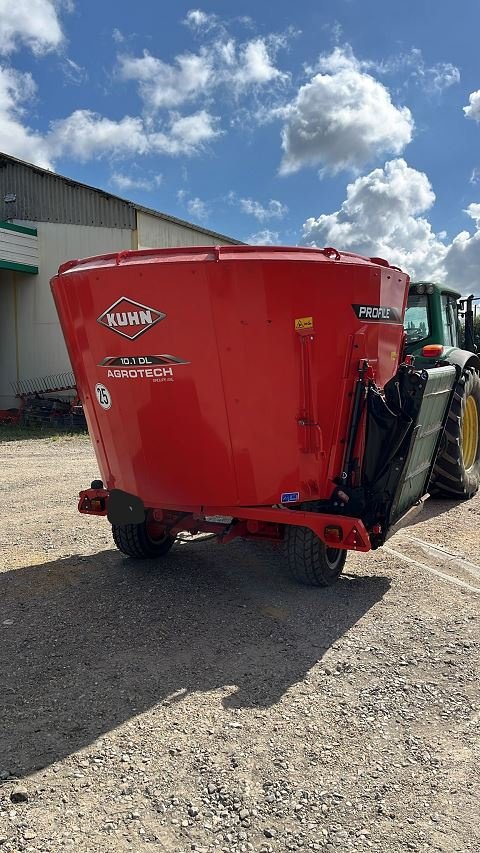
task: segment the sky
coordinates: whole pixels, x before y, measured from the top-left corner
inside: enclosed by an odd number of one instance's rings
[[[385,258],[417,279],[435,279],[457,287],[461,293],[480,293],[480,64],[478,48],[480,5],[477,0],[335,0],[204,2],[199,7],[183,1],[138,0],[134,3],[82,0],[0,0],[0,151],[245,242],[267,245],[329,246]]]

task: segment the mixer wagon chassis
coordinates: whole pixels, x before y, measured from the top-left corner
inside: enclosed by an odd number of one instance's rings
[[[101,488],[92,488],[81,491],[78,507],[81,514],[104,516],[108,515],[113,524],[141,523],[146,520],[147,528],[154,539],[160,539],[162,535],[174,536],[180,532],[199,533],[206,532],[215,534],[221,544],[227,544],[237,537],[277,541],[283,540],[286,525],[309,528],[329,547],[365,552],[371,549],[370,538],[361,519],[326,513],[308,512],[275,507],[189,507],[181,510],[163,509],[144,510],[137,497],[114,490],[110,491],[103,489],[103,483]],[[113,515],[109,512],[108,506],[112,499],[117,504]],[[229,522],[210,521],[212,517],[231,518]],[[378,526],[376,532],[381,532]]]
[[[360,364],[346,446],[344,471],[329,501],[296,503],[295,508],[284,506],[189,506],[173,508],[146,507],[139,497],[118,489],[105,490],[102,480],[92,481],[91,488],[81,492],[78,508],[82,514],[107,516],[113,527],[145,526],[146,535],[155,543],[167,539],[173,542],[179,532],[214,534],[220,543],[227,543],[238,537],[278,541],[287,539],[289,531],[301,529],[314,533],[327,548],[338,554],[347,550],[365,552],[378,547],[401,526],[410,523],[428,495],[426,489],[449,411],[457,370],[456,366],[444,366],[428,371],[417,371],[409,362],[402,365],[385,389],[386,400],[379,396],[376,388],[368,377],[368,361]],[[356,463],[357,430],[361,420],[367,423],[363,480],[356,483],[353,473]],[[403,422],[392,410],[396,396],[400,400]],[[220,523],[215,517],[229,520]]]

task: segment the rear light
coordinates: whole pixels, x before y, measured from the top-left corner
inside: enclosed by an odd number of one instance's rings
[[[324,528],[324,532],[325,542],[329,543],[337,544],[343,541],[343,529],[339,526],[329,525]]]
[[[443,346],[439,344],[431,344],[425,345],[422,349],[422,356],[426,358],[438,358],[442,356],[443,352]]]
[[[364,541],[357,528],[355,526],[350,532],[345,540],[344,544],[349,548],[355,549],[364,547],[368,544]]]
[[[82,513],[98,515],[106,515],[106,505],[109,494],[107,490],[96,488],[90,488],[79,493],[79,499],[78,510]]]

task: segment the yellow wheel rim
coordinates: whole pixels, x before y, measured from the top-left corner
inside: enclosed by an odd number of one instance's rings
[[[468,396],[466,400],[465,405],[462,428],[462,451],[464,467],[467,470],[473,466],[476,461],[477,457],[479,439],[478,414],[477,405],[474,396]]]

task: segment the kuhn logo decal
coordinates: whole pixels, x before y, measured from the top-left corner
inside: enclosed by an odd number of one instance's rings
[[[375,322],[398,323],[402,322],[401,312],[396,308],[389,306],[352,304],[352,307],[358,319],[368,322]]]
[[[121,297],[101,314],[97,319],[100,324],[133,341],[146,331],[151,328],[166,317],[166,314],[125,297]]]

